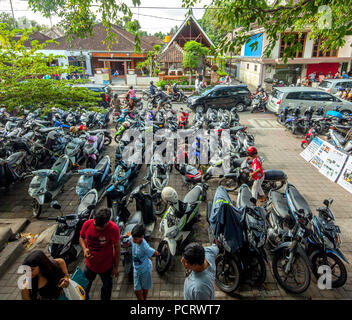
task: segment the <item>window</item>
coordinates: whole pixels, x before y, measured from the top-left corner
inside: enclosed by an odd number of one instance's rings
[[[294,34],[294,43],[300,42],[302,46],[302,50],[300,52],[298,48],[295,55],[295,58],[302,58],[304,54],[304,50],[306,41],[307,33],[303,33],[300,37],[299,34]],[[281,38],[279,52],[279,57],[282,58],[284,53],[284,51],[287,47],[291,47],[293,43],[292,43],[287,40],[287,42],[285,42],[286,39],[282,37]]]
[[[312,58],[313,57],[337,57],[338,52],[338,48],[333,50],[326,50],[321,49],[322,42],[321,37],[320,38],[315,40],[313,46]]]
[[[324,80],[320,83],[319,87],[324,88],[330,88],[332,84],[332,82]]]
[[[300,98],[300,100],[313,100],[311,94],[311,92],[302,92]]]
[[[228,90],[228,94],[231,95],[244,94],[248,94],[249,92],[249,90],[247,88],[243,87],[234,87],[236,88],[232,88]]]
[[[301,98],[300,97],[301,92],[297,91],[295,92],[291,92],[287,95],[286,99],[293,99],[297,100]]]
[[[247,64],[247,69],[249,69],[249,64]]]
[[[213,92],[212,97],[221,97],[226,96],[229,94],[225,91],[227,90],[221,89],[223,90],[218,90]]]
[[[281,99],[283,92],[280,91],[276,89],[273,89],[272,94],[273,97],[279,100]]]
[[[257,65],[254,66],[254,71],[257,71]]]
[[[330,102],[334,101],[334,97],[331,95],[327,93],[323,92],[319,92],[317,95],[317,96],[316,100],[321,101],[330,101]]]

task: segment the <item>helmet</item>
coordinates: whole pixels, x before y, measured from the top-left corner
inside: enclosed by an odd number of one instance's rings
[[[253,146],[251,146],[247,148],[247,152],[249,156],[251,156],[255,154],[257,154],[257,149]]]
[[[264,92],[264,90],[265,89],[261,88],[260,87],[259,92]]]
[[[178,202],[178,195],[175,189],[171,187],[167,186],[169,187],[166,187],[162,190],[161,195],[162,199],[166,202],[169,202],[175,204]]]
[[[280,79],[279,84],[283,84],[285,83],[281,80]]]
[[[260,84],[256,87],[259,88],[263,87],[262,86],[262,84]]]
[[[153,81],[150,81],[150,84],[153,85]]]

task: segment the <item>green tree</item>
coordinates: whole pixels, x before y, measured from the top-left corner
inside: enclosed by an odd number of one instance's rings
[[[212,0],[206,8],[213,7],[217,8],[215,16],[217,25],[225,26],[231,29],[237,27],[233,41],[223,39],[219,41],[218,48],[223,53],[238,50],[250,37],[248,33],[255,24],[263,27],[269,41],[264,53],[268,57],[281,36],[288,42],[292,39],[294,32],[301,32],[307,27],[311,28],[311,39],[324,38],[323,48],[335,49],[343,46],[346,42],[345,35],[352,35],[352,25],[350,9],[350,1],[342,0],[218,0]],[[118,2],[114,0],[70,0],[29,0],[29,6],[34,10],[40,12],[45,16],[49,16],[44,4],[50,2],[54,4],[56,14],[61,18],[68,37],[76,36],[85,37],[92,34],[96,6],[101,15],[103,24],[108,30],[107,42],[116,40],[110,30],[111,24],[116,23],[123,16],[132,20],[132,13],[129,7],[123,0]],[[297,50],[302,46],[298,43],[293,43],[292,47],[288,46],[284,52],[284,60],[294,56]],[[182,7],[187,8],[192,12],[191,8],[200,3],[200,0],[182,0]],[[131,0],[134,6],[139,6],[143,0]],[[324,8],[329,8],[328,14]],[[136,42],[136,51],[138,48],[138,42]],[[330,20],[331,24],[324,24]]]
[[[4,13],[0,13],[0,23],[5,23],[8,30],[13,30],[16,24],[16,28],[25,29],[36,28],[40,31],[46,29],[46,26],[38,24],[35,20],[31,20],[27,18],[24,16],[14,20],[12,16],[10,14],[6,13],[2,12]]]
[[[36,108],[40,107],[47,111],[54,107],[66,109],[69,108],[76,108],[81,105],[87,108],[92,108],[96,107],[101,98],[99,94],[82,87],[72,87],[71,84],[83,81],[65,80],[47,80],[43,79],[43,75],[51,75],[69,73],[82,70],[76,67],[68,67],[52,66],[53,60],[62,57],[51,54],[45,55],[38,51],[43,49],[50,43],[57,43],[51,39],[40,45],[37,40],[31,41],[31,48],[25,47],[24,43],[28,41],[30,36],[35,29],[26,30],[20,29],[8,30],[6,24],[0,24],[0,42],[2,50],[0,52],[0,77],[1,81],[0,94],[0,105],[6,107],[10,112],[14,107],[18,107],[22,110],[31,107]]]
[[[230,29],[223,25],[219,23],[218,22],[216,18],[216,9],[212,7],[206,10],[202,18],[198,21],[200,25],[214,44],[216,46],[218,45],[221,40],[222,39],[227,35],[230,30]]]
[[[204,71],[205,65],[205,59],[208,54],[209,56],[210,50],[206,47],[202,45],[202,44],[195,41],[189,41],[185,43],[184,48],[183,64],[184,68],[191,70],[190,71],[190,75],[189,84],[193,83],[192,82],[192,71],[195,70],[201,66]]]

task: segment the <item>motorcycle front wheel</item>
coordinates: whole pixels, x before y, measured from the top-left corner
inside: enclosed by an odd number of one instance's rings
[[[328,265],[331,270],[331,288],[337,288],[341,287],[346,283],[347,279],[347,272],[344,263],[336,255],[329,253],[326,254],[326,263],[324,260],[324,254],[321,252],[317,252],[310,257],[313,267],[312,271],[314,275],[317,279],[321,276],[318,272],[318,268],[323,265]]]
[[[274,276],[281,287],[287,291],[291,293],[299,294],[305,292],[308,288],[310,284],[311,278],[309,267],[303,257],[297,252],[293,258],[293,261],[290,272],[286,275],[285,268],[288,262],[289,250],[291,249],[284,249],[274,256],[272,260],[272,268]]]
[[[241,276],[240,267],[237,261],[222,254],[217,256],[215,261],[216,267],[216,274],[215,281],[218,287],[223,291],[227,293],[231,293],[237,290],[241,282]]]
[[[153,203],[154,203],[154,207],[155,211],[154,210],[155,215],[159,216],[163,214],[166,211],[167,207],[167,203],[163,201],[159,196]]]
[[[161,274],[165,273],[168,269],[170,265],[172,259],[172,255],[167,241],[166,240],[162,240],[159,244],[157,250],[159,254],[156,258],[156,269],[159,274]]]
[[[221,178],[218,185],[224,187],[226,191],[231,191],[229,192],[236,190],[238,188],[238,184],[237,180],[236,180],[232,178],[222,177],[224,178]]]
[[[43,205],[40,205],[36,199],[33,199],[32,206],[32,212],[33,216],[37,218],[38,220],[42,212],[42,209]]]
[[[112,138],[108,136],[105,136],[104,139],[104,146],[107,146],[111,144],[112,140]]]

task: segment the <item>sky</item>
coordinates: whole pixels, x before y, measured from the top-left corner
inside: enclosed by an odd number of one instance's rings
[[[166,33],[174,26],[180,26],[184,20],[187,10],[182,8],[182,0],[141,0],[141,7],[163,7],[161,8],[133,8],[132,11],[135,19],[139,20],[142,30],[152,34],[160,31]],[[37,21],[40,24],[44,24],[50,26],[50,22],[48,18],[41,17],[41,14],[35,13],[29,10],[26,0],[12,0],[15,18],[18,18],[25,15],[28,19]],[[11,9],[10,0],[0,0],[0,12],[4,12],[12,14]],[[205,9],[194,9],[193,13],[196,19],[202,18]],[[200,0],[196,7],[200,8],[211,3],[211,0]],[[59,19],[56,17],[52,17],[53,24],[59,23]],[[121,0],[131,6],[132,6],[132,0]],[[147,16],[155,16],[165,18],[167,19],[156,18]],[[167,9],[164,7],[171,8],[179,8],[177,9]]]

